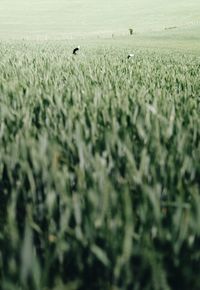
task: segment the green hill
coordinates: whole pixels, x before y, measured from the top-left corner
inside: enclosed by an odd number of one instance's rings
[[[95,34],[102,35],[106,34],[111,35],[112,33],[119,34],[126,33],[129,27],[134,27],[136,32],[142,32],[157,31],[176,26],[181,27],[198,25],[200,21],[200,1],[194,0],[190,1],[182,0],[168,0],[167,2],[163,0],[155,0],[151,1],[143,0],[103,0],[99,1],[87,0],[70,0],[66,1],[62,0],[58,1],[48,0],[34,0],[30,1],[22,0],[1,0],[0,7],[1,18],[0,19],[0,37],[42,37],[66,37],[91,35]]]

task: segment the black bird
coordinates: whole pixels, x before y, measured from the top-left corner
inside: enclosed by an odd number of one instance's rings
[[[73,51],[73,55],[77,55],[79,50],[80,50],[80,46],[76,47]]]
[[[129,59],[135,56],[133,55],[135,54],[129,54],[127,57],[127,59]]]

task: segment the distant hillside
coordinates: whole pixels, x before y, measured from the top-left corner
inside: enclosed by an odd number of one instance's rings
[[[200,22],[200,1],[194,0],[150,0],[67,0],[28,0],[0,0],[0,37],[6,37],[45,36],[50,37],[55,36],[60,37],[90,34],[101,34],[122,33],[127,31],[129,27],[133,27],[136,32],[153,31],[158,31],[169,27],[190,25],[194,23]]]

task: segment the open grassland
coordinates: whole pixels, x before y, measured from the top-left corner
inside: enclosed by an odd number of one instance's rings
[[[71,56],[71,47],[65,42],[34,43],[22,42],[1,43],[0,44],[0,288],[4,290],[42,290],[47,289],[64,290],[141,290],[200,289],[199,269],[200,265],[200,78],[200,57],[188,53],[138,48],[134,50],[135,57],[127,61],[128,49],[113,45],[108,49],[106,45],[85,47],[77,58]]]
[[[24,37],[35,38],[39,37],[56,38],[77,37],[82,37],[94,34],[100,35],[116,33],[118,34],[127,33],[129,28],[132,27],[136,33],[154,31],[161,31],[168,27],[176,26],[177,27],[184,27],[200,23],[200,0],[170,0],[166,1],[162,0],[102,0],[98,1],[90,0],[61,0],[57,1],[51,0],[0,0],[0,37],[9,38],[20,38]]]
[[[131,52],[135,50],[145,50],[149,52],[151,51],[156,54],[160,55],[164,53],[178,53],[194,55],[200,58],[200,24],[195,26],[191,26],[189,27],[172,29],[154,32],[137,33],[132,36],[122,35],[113,34],[113,36],[109,35],[105,36],[92,36],[87,38],[83,38],[78,40],[83,48],[87,47],[88,45],[94,49],[97,47],[100,48],[110,48],[114,47],[119,50],[125,49],[124,53],[127,52]],[[77,45],[77,39],[75,38],[73,40],[69,40],[72,44]],[[68,40],[62,40],[65,42]]]

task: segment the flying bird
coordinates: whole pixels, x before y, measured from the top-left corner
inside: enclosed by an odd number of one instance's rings
[[[77,55],[79,50],[80,50],[80,46],[77,46],[73,51],[73,55]]]

